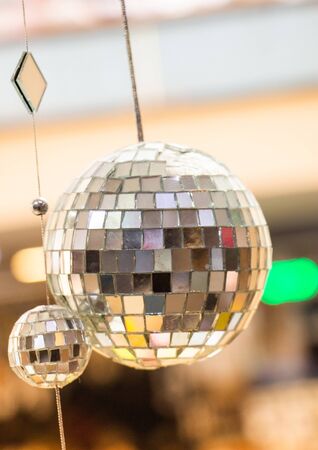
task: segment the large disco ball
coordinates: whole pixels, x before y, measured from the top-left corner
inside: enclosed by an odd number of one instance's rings
[[[127,147],[95,162],[83,175],[76,179],[62,196],[50,218],[46,229],[45,244],[49,285],[57,302],[78,313],[86,324],[95,350],[116,361],[135,368],[150,369],[182,363],[191,363],[215,354],[246,328],[258,305],[271,263],[271,243],[268,228],[261,210],[252,193],[224,166],[211,157],[191,148],[163,143],[146,142]]]

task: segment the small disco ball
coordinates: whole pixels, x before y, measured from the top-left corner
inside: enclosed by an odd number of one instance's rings
[[[94,349],[118,362],[135,368],[150,369],[182,363],[190,363],[211,356],[220,350],[246,328],[258,305],[271,263],[271,243],[268,228],[261,210],[252,193],[224,166],[211,157],[191,148],[163,143],[146,142],[131,146],[97,161],[80,177],[76,179],[62,196],[50,218],[46,231],[45,242],[49,285],[57,302],[80,314],[91,336]]]
[[[82,321],[66,308],[56,305],[41,305],[23,314],[15,324],[9,338],[8,353],[10,366],[17,376],[32,386],[47,388],[63,387],[76,379],[83,373],[90,358],[91,350]]]

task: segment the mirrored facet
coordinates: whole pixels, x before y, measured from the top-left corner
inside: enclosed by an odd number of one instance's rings
[[[57,301],[65,303],[74,311],[79,311],[88,324],[95,349],[106,356],[131,367],[151,369],[182,363],[188,363],[211,356],[233,340],[249,323],[260,300],[271,260],[270,238],[264,217],[253,195],[224,166],[207,156],[190,148],[160,143],[146,143],[142,142],[93,163],[83,176],[74,181],[60,200],[49,222],[45,237],[46,256],[49,283]],[[32,353],[20,355],[25,361],[58,358],[57,352],[52,357],[41,347]],[[44,344],[50,341],[47,330],[39,325],[36,336],[44,336]],[[72,338],[54,334],[54,341]],[[70,355],[76,354],[78,347],[69,348]],[[63,324],[57,322],[58,332],[63,333]],[[33,339],[26,341],[32,352]],[[67,356],[61,351],[61,357],[67,362]],[[43,345],[38,337],[35,345]]]
[[[43,388],[61,388],[79,377],[83,372],[90,358],[91,350],[84,326],[80,319],[64,307],[53,305],[41,305],[27,312],[20,317],[14,326],[9,338],[9,358],[10,366],[17,375],[30,385]]]
[[[42,73],[33,56],[30,52],[24,52],[12,77],[12,81],[29,112],[33,113],[37,111],[39,107],[44,94],[47,87],[47,83]]]

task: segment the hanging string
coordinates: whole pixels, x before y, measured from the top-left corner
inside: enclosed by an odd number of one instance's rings
[[[28,34],[26,22],[26,13],[24,0],[21,0],[22,5],[23,19],[24,26],[25,42],[26,51],[28,52],[29,47],[28,38]]]
[[[33,136],[34,144],[34,152],[36,172],[38,195],[40,199],[42,197],[42,193],[40,173],[39,160],[37,140],[37,132],[35,116],[33,112],[32,113]],[[50,298],[48,286],[47,271],[47,263],[45,253],[43,250],[44,269],[46,280],[45,285],[45,289],[46,301],[49,306],[50,303]],[[44,249],[44,237],[45,229],[44,216],[40,214],[40,222],[41,234],[42,248]],[[24,4],[24,0],[22,0],[23,6]]]
[[[35,165],[36,173],[37,185],[38,197],[41,198],[42,194],[40,170],[38,149],[37,136],[37,131],[35,115],[33,111],[31,112],[32,118],[33,132]],[[57,410],[58,421],[60,440],[61,446],[61,450],[66,450],[66,446],[64,429],[62,409],[61,402],[60,390],[58,386],[56,386],[55,389],[56,404]],[[41,234],[43,253],[46,282],[45,284],[47,304],[50,305],[50,299],[48,287],[47,276],[47,264],[44,249],[44,233],[45,227],[44,218],[42,214],[40,216]],[[21,0],[22,4],[23,19],[25,36],[25,47],[27,54],[29,51],[29,44],[27,22],[26,18],[26,14],[25,1]]]
[[[59,429],[60,436],[61,450],[66,450],[66,445],[64,429],[63,417],[61,401],[60,390],[58,386],[56,386],[55,389],[56,404],[57,410],[58,419]]]
[[[141,115],[139,102],[137,89],[135,72],[131,45],[130,34],[127,15],[126,6],[125,0],[120,0],[121,5],[123,26],[127,52],[129,67],[131,83],[134,105],[134,109],[137,129],[138,139],[139,142],[143,142],[144,140],[143,128]]]

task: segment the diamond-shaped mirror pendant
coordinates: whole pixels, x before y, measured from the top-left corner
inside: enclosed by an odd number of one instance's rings
[[[11,79],[21,98],[30,113],[33,113],[37,111],[39,107],[47,86],[47,83],[44,77],[33,56],[30,52],[23,52],[16,69]]]

